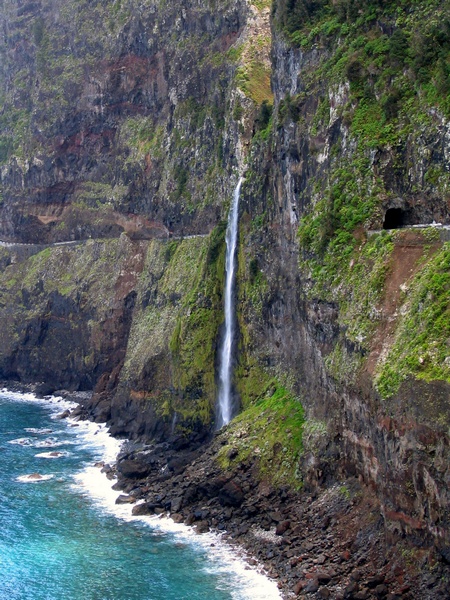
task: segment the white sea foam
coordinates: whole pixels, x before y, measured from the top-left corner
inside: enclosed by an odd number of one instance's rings
[[[114,515],[121,520],[138,522],[163,535],[167,534],[173,537],[174,542],[183,543],[207,552],[210,560],[204,568],[209,572],[213,572],[218,575],[227,576],[227,590],[229,577],[234,581],[232,587],[239,591],[230,592],[235,600],[273,600],[281,598],[277,585],[256,569],[250,569],[243,553],[239,556],[237,552],[229,547],[217,534],[211,533],[199,535],[192,528],[182,524],[176,524],[170,518],[153,516],[135,516],[131,514],[132,507],[127,504],[114,504],[120,493],[111,489],[111,483],[98,467],[90,466],[75,476],[75,489],[82,492],[91,498],[96,506],[104,512]],[[105,429],[94,431],[88,431],[85,435],[86,442],[91,444],[93,439],[100,450],[103,443],[105,452],[101,460],[108,462],[114,460],[120,448],[120,443],[109,436]]]
[[[8,442],[9,444],[25,446],[29,446],[33,445],[33,440],[30,438],[16,438],[18,439],[9,440]]]
[[[243,553],[240,555],[221,540],[219,535],[211,533],[197,535],[193,529],[182,524],[176,524],[169,518],[141,516],[132,516],[130,505],[115,505],[118,493],[111,489],[112,482],[101,472],[99,467],[89,466],[75,476],[73,488],[89,497],[98,508],[125,521],[135,521],[151,528],[153,532],[158,532],[162,535],[170,535],[175,543],[184,543],[207,552],[210,560],[204,566],[205,570],[223,577],[223,589],[235,588],[230,593],[235,600],[273,600],[282,598],[276,584],[254,568],[250,569]],[[67,430],[95,453],[94,461],[114,462],[120,450],[122,443],[108,435],[106,426],[86,421],[77,421],[69,418],[64,421],[67,425]],[[55,416],[63,410],[72,408],[77,405],[57,397],[38,399],[32,394],[13,393],[3,388],[0,395],[19,402],[36,402],[46,405]],[[26,483],[39,482],[51,479],[54,475],[42,475],[39,479],[31,478],[29,474],[18,477],[18,481]]]
[[[54,437],[50,437],[52,438],[47,438],[43,440],[35,441],[32,445],[36,448],[52,448],[60,446],[66,443],[65,441],[61,441]]]
[[[11,392],[6,388],[2,388],[0,391],[0,399],[13,400],[16,402],[33,403],[45,405],[50,411],[53,417],[65,410],[73,408],[77,406],[76,403],[66,400],[58,396],[48,396],[44,398],[37,398],[34,394],[30,393]]]
[[[43,440],[38,440],[31,438],[19,438],[7,441],[11,444],[30,447],[41,448],[52,448],[60,446],[70,442],[63,441],[59,440],[55,437],[51,437]]]
[[[44,481],[46,481],[53,478],[55,476],[52,474],[46,474],[32,473],[24,475],[16,477],[16,481],[24,483],[38,483]]]
[[[38,429],[40,428],[25,428],[25,431],[31,433],[38,435],[47,435],[52,433],[52,429],[44,428]]]
[[[65,457],[69,455],[69,453],[65,451],[51,451],[49,452],[44,452],[36,454],[35,457],[39,458],[50,459],[55,459]]]

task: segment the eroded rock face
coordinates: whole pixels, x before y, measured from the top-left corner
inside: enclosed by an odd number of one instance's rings
[[[2,378],[28,382],[45,380],[48,393],[58,389],[81,390],[92,389],[100,379],[113,378],[123,364],[136,296],[133,288],[142,269],[147,244],[130,242],[126,237],[108,242],[91,242],[73,247],[62,246],[44,249],[36,248],[30,257],[22,260],[14,249],[3,249],[10,263],[3,271],[3,310],[0,318],[6,335],[2,337],[0,352],[0,369]]]
[[[225,127],[225,115],[234,68],[225,55],[239,35],[245,22],[246,2],[222,2],[220,12],[200,2],[146,6],[130,0],[117,7],[113,2],[99,3],[80,9],[79,2],[61,0],[45,4],[12,2],[2,8],[0,18],[6,33],[0,47],[2,63],[0,79],[5,96],[0,178],[4,203],[0,223],[0,239],[40,243],[97,237],[117,237],[123,230],[140,239],[209,232],[221,216],[222,192],[227,193],[230,187],[219,171],[226,164],[236,164],[236,158],[224,150],[236,133]],[[204,203],[205,187],[203,181],[207,173],[210,180],[209,201]]]

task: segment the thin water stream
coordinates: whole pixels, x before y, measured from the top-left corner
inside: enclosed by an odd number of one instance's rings
[[[233,342],[235,331],[235,286],[236,252],[238,228],[238,217],[240,193],[243,178],[240,178],[235,190],[229,215],[226,236],[225,292],[224,299],[224,307],[225,329],[220,355],[218,411],[217,425],[218,429],[229,423],[233,416],[234,407],[232,389],[233,366],[232,362],[233,354]]]

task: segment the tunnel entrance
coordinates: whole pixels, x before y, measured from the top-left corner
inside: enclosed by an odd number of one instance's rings
[[[389,208],[386,212],[383,224],[383,229],[387,230],[400,228],[405,225],[405,215],[404,211],[400,208]]]

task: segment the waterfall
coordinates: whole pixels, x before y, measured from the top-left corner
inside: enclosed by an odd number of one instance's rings
[[[224,304],[224,308],[225,330],[220,353],[218,412],[217,426],[219,428],[229,423],[233,415],[232,380],[232,357],[233,341],[235,329],[235,305],[234,301],[235,275],[236,261],[235,256],[237,243],[238,221],[238,210],[240,191],[243,179],[241,177],[234,192],[233,200],[229,214],[226,235],[225,289]]]

